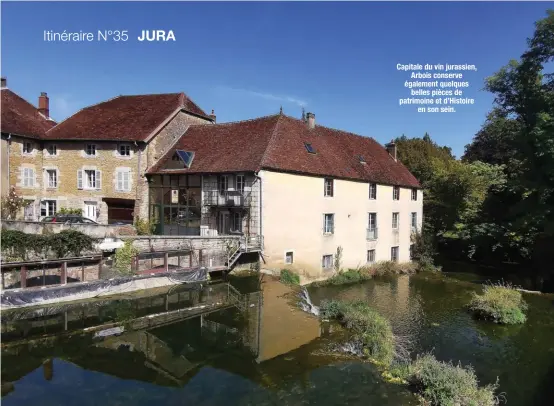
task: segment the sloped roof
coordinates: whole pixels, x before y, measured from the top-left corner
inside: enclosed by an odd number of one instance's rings
[[[119,96],[109,100],[83,109],[57,125],[45,134],[44,139],[63,139],[137,141],[143,141],[178,109],[184,110],[194,115],[210,119],[205,112],[183,93],[174,93],[170,94],[162,94]]]
[[[36,138],[42,137],[49,129],[53,127],[56,123],[42,115],[35,106],[25,100],[18,95],[7,88],[2,88],[0,92],[1,94],[1,114],[0,129],[2,133],[9,133]]]
[[[309,129],[304,121],[280,114],[251,120],[206,126],[194,125],[187,130],[171,150],[166,153],[147,173],[215,173],[219,172],[254,171],[266,169],[303,174],[367,181],[410,187],[420,187],[419,182],[402,163],[395,161],[384,147],[371,138],[347,132],[316,125],[314,129]],[[164,169],[173,156],[177,148],[195,152],[195,157],[190,168],[176,169]],[[306,150],[305,143],[310,143],[317,153],[311,154]],[[360,163],[359,156],[363,156],[365,164]]]

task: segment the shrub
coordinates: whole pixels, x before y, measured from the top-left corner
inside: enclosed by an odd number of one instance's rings
[[[281,282],[286,284],[293,285],[299,285],[300,283],[300,279],[299,275],[287,269],[282,269],[280,272],[280,278]]]
[[[527,306],[522,297],[521,293],[509,284],[500,284],[493,285],[486,285],[481,295],[474,292],[472,299],[468,306],[471,311],[478,317],[491,320],[497,323],[508,324],[517,324],[524,323],[526,319],[525,313]]]
[[[14,187],[12,186],[8,194],[1,202],[0,214],[2,219],[15,220],[19,211],[28,204],[25,200],[18,195]]]
[[[326,280],[314,282],[312,286],[342,285],[362,282],[371,279],[375,276],[380,276],[390,274],[401,274],[414,273],[416,269],[415,265],[411,263],[400,263],[389,261],[383,261],[374,264],[345,271],[334,275]]]
[[[156,223],[152,222],[148,220],[144,220],[138,217],[137,217],[135,221],[135,227],[138,235],[152,235],[155,233],[156,227]]]
[[[78,231],[74,230],[64,230],[59,233],[29,234],[16,230],[7,230],[3,229],[1,234],[2,254],[9,258],[20,258],[25,260],[29,259],[29,253],[33,252],[42,258],[46,258],[50,251],[54,254],[56,258],[62,258],[69,255],[80,256],[83,251],[88,251],[93,249],[93,245],[96,239]]]
[[[321,303],[320,311],[320,315],[327,318],[334,318],[339,320],[346,328],[352,332],[355,343],[361,345],[363,354],[380,363],[387,365],[391,364],[395,355],[395,340],[390,323],[367,304],[361,301],[353,302],[329,301]]]
[[[460,365],[453,365],[451,362],[447,363],[436,360],[434,356],[427,354],[417,359],[410,368],[409,381],[416,389],[423,399],[425,404],[436,405],[468,405],[482,406],[497,405],[500,400],[494,395],[498,385],[497,381],[494,385],[488,385],[484,387],[479,387],[477,378],[472,367],[468,366],[464,368]]]
[[[128,275],[132,274],[132,264],[133,258],[139,253],[138,249],[133,246],[133,240],[127,240],[124,242],[124,246],[116,250],[114,258],[114,263],[113,267],[116,272],[122,275]]]
[[[77,208],[67,208],[63,207],[59,209],[56,214],[65,215],[82,215],[82,211],[84,210]]]

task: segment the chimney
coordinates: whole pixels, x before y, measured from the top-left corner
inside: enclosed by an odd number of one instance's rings
[[[397,148],[395,142],[394,144],[394,140],[391,140],[391,142],[385,145],[385,147],[388,153],[393,157],[396,162],[397,160]]]
[[[41,92],[41,95],[39,96],[38,105],[38,111],[46,117],[49,118],[49,99],[46,92]]]
[[[6,88],[7,86],[7,78],[5,77],[1,77],[1,88]]]
[[[213,121],[213,123],[216,123],[216,116],[214,112],[214,109],[212,109],[211,114],[209,116]]]
[[[307,125],[309,129],[313,129],[315,126],[315,114],[310,112],[309,111],[306,115]]]

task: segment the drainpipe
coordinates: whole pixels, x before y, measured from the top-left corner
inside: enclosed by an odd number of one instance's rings
[[[136,210],[137,202],[139,199],[139,187],[138,187],[140,179],[141,179],[140,175],[141,161],[142,152],[138,145],[137,141],[134,141],[134,144],[138,152],[137,171],[137,180],[136,185],[137,183],[136,191],[135,206],[135,210],[133,222],[135,222],[137,215]]]
[[[262,178],[258,175],[259,171],[254,173],[255,177],[259,180],[260,184],[259,189],[259,234],[261,239],[260,243],[264,242],[263,241],[263,229],[262,224],[263,220],[262,209],[263,205],[261,204],[263,203],[262,198],[262,185],[263,187]]]

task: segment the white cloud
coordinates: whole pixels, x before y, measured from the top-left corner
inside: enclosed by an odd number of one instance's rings
[[[292,96],[282,95],[278,95],[270,93],[253,91],[252,90],[223,86],[218,88],[220,90],[237,93],[248,95],[254,97],[262,98],[267,100],[271,100],[295,104],[301,107],[305,107],[307,104],[307,102],[296,97]]]

